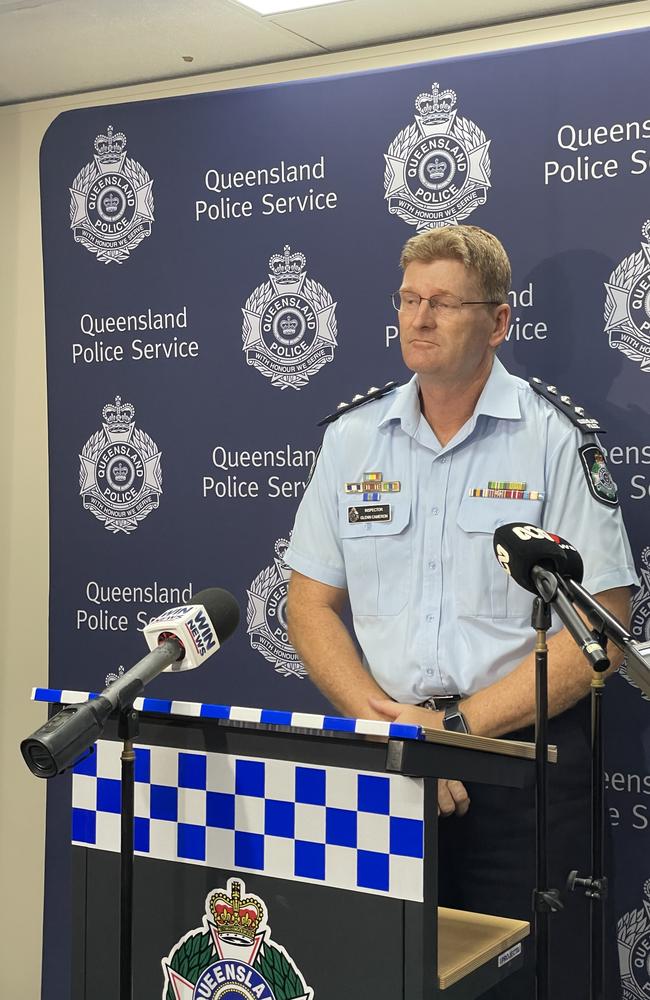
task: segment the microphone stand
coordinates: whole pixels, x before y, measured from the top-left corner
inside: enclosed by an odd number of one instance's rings
[[[535,659],[536,691],[535,757],[536,761],[536,875],[537,883],[533,895],[536,974],[535,1000],[549,1000],[550,961],[550,915],[562,908],[558,890],[548,887],[548,828],[547,813],[548,791],[548,654],[546,634],[551,625],[551,606],[539,596],[534,599],[530,625],[536,630]]]
[[[535,567],[532,574],[536,587],[545,600],[553,605],[563,623],[580,648],[592,668],[591,701],[591,874],[582,876],[575,870],[570,873],[567,882],[568,891],[582,891],[590,901],[590,953],[589,970],[590,1000],[606,1000],[604,994],[605,966],[604,962],[605,940],[604,902],[607,897],[607,879],[604,873],[605,864],[604,851],[605,827],[604,804],[604,748],[602,718],[602,698],[605,684],[604,674],[611,664],[603,647],[607,640],[604,616],[617,621],[591,598],[591,610],[599,609],[604,613],[596,618],[588,615],[591,624],[601,625],[590,632],[577,614],[569,596],[575,598],[573,587],[589,597],[586,591],[572,581],[561,580],[552,572]]]
[[[132,980],[133,962],[133,873],[134,851],[134,797],[135,757],[134,742],[139,733],[139,713],[131,706],[120,710],[118,717],[118,735],[123,742],[121,758],[121,832],[120,855],[120,887],[119,1000],[133,1000],[133,984]]]

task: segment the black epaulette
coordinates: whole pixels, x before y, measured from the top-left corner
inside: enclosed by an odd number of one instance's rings
[[[569,395],[562,395],[556,386],[545,384],[540,378],[530,378],[529,383],[533,390],[562,412],[571,422],[586,434],[597,432],[606,433],[597,419],[586,414],[584,408],[575,404]]]
[[[401,384],[394,381],[389,381],[382,388],[370,387],[364,395],[358,394],[354,396],[351,402],[343,402],[339,403],[335,411],[327,416],[318,423],[319,427],[333,422],[346,413],[369,402],[380,398],[391,392]]]

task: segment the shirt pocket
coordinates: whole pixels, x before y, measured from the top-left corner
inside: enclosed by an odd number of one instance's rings
[[[457,518],[457,547],[453,554],[455,599],[458,614],[465,617],[484,617],[494,619],[531,617],[533,595],[514,582],[498,563],[493,548],[493,534],[500,525],[518,522],[540,525],[542,502],[471,497],[466,497],[461,503]]]
[[[411,516],[411,502],[406,496],[390,499],[391,521],[354,522],[350,523],[348,518],[349,508],[356,506],[374,506],[370,505],[355,504],[352,496],[339,500],[339,529],[342,542],[349,598],[353,613],[362,616],[387,616],[399,614],[406,605],[409,597],[411,574],[411,534],[408,530]]]

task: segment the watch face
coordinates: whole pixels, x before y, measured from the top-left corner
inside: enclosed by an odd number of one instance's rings
[[[454,707],[452,711],[446,710],[443,722],[444,727],[446,730],[468,734],[469,730],[464,717],[458,709]]]

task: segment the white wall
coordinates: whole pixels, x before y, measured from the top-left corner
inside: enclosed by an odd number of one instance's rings
[[[650,26],[650,2],[641,2],[443,37],[216,74],[0,108],[0,222],[3,237],[0,249],[0,602],[3,636],[0,672],[0,882],[4,912],[0,937],[0,996],[37,1000],[40,995],[40,956],[42,916],[45,783],[29,775],[19,755],[18,742],[45,720],[44,708],[29,703],[30,688],[47,682],[48,531],[45,354],[38,174],[39,146],[47,126],[60,112],[73,108],[262,84],[429,60]],[[56,920],[56,913],[47,913],[46,919]]]

